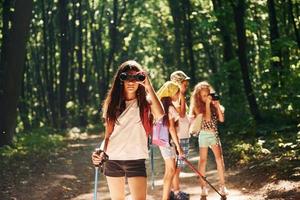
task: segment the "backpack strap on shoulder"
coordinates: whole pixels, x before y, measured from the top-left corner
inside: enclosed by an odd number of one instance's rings
[[[144,108],[143,114],[142,123],[147,135],[148,136],[152,134],[153,124],[152,125],[152,120],[151,111],[150,104],[146,104],[148,105]]]

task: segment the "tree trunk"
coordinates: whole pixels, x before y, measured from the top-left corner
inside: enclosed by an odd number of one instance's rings
[[[66,103],[67,99],[66,94],[67,96],[66,90],[67,86],[68,74],[69,65],[68,52],[68,41],[67,26],[68,22],[67,7],[67,0],[59,0],[59,12],[60,32],[60,46],[61,50],[60,55],[60,78],[59,76],[60,82],[60,127],[62,128],[66,128],[67,113],[66,112]]]
[[[51,37],[49,35],[49,40],[47,34],[50,34],[48,33],[50,22],[49,24],[48,15],[49,7],[50,6],[46,7],[45,2],[45,0],[41,0],[41,4],[43,23],[43,57],[44,55],[43,61],[44,67],[43,65],[44,71],[45,83],[46,91],[46,95],[48,100],[49,108],[50,112],[48,113],[50,120],[50,124],[55,127],[55,120],[56,122],[55,115],[55,104],[53,98],[54,96],[53,85],[54,84],[51,80],[49,71],[51,71],[51,66],[49,63],[49,59],[48,55],[49,51],[48,52],[49,45],[49,41]]]
[[[188,53],[188,57],[190,69],[189,76],[190,74],[191,79],[190,81],[192,85],[195,85],[196,81],[196,73],[195,75],[196,70],[196,66],[194,57],[193,44],[193,39],[191,22],[190,18],[191,12],[191,7],[190,0],[183,0],[184,17],[184,21],[185,35],[186,35],[185,40],[185,48],[187,48]]]
[[[31,0],[16,0],[15,5],[15,10],[14,15],[12,21],[12,27],[7,38],[7,45],[4,49],[3,66],[3,74],[6,76],[3,76],[3,92],[0,97],[0,108],[1,112],[0,119],[0,146],[12,143],[12,139],[15,131],[17,114],[17,106],[21,87],[25,56],[26,41],[30,22],[32,13],[33,1]]]
[[[288,6],[290,22],[292,23],[294,30],[295,36],[298,46],[299,50],[300,48],[300,39],[299,32],[297,28],[296,21],[295,23],[295,18],[293,12],[293,5],[291,0],[288,0]]]
[[[240,88],[239,82],[240,78],[239,74],[238,67],[236,67],[235,56],[233,48],[233,43],[228,24],[232,20],[226,17],[231,14],[227,8],[226,10],[226,1],[218,0],[212,0],[214,11],[216,12],[217,22],[217,26],[218,26],[220,30],[221,38],[223,45],[223,57],[224,65],[226,68],[227,75],[228,89],[228,93],[231,101],[233,102],[236,94],[238,94],[241,92],[239,88]]]
[[[175,39],[174,44],[174,52],[175,66],[182,70],[185,68],[182,64],[181,58],[182,36],[182,31],[181,33],[182,27],[182,13],[181,8],[180,1],[176,0],[168,0],[169,5],[171,13],[173,19],[174,27],[174,35]]]
[[[53,123],[55,128],[59,128],[59,111],[57,107],[58,103],[58,98],[55,97],[58,96],[58,92],[56,88],[58,88],[55,73],[56,75],[56,66],[55,51],[55,47],[56,43],[55,42],[54,23],[54,17],[53,13],[49,19],[49,30],[48,28],[49,34],[49,81],[47,85],[48,95],[49,100],[48,98],[49,103],[52,113],[52,117]]]
[[[25,78],[25,74],[28,74],[29,70],[28,71],[29,66],[28,59],[27,57],[25,63],[24,67],[24,71],[22,79],[21,89],[21,93],[20,98],[18,105],[20,118],[23,123],[24,130],[26,130],[30,129],[31,126],[30,121],[28,116],[29,116],[29,107],[28,99],[26,93],[27,93],[26,86],[27,81]],[[28,77],[27,75],[26,77]]]
[[[244,19],[246,10],[245,0],[238,0],[238,1],[237,5],[233,5],[235,23],[237,39],[238,43],[238,56],[241,69],[244,86],[244,88],[249,105],[251,114],[252,114],[256,122],[259,122],[261,119],[261,117],[252,86],[249,76],[249,72],[247,58],[246,46],[247,42]]]
[[[81,16],[82,4],[80,1],[79,4],[77,12],[77,18],[79,22],[78,31],[78,42],[77,59],[79,67],[79,76],[78,89],[79,109],[79,122],[81,126],[85,126],[87,123],[84,115],[85,99],[85,85],[84,76],[83,61],[83,57],[82,53],[83,49],[83,36],[82,32],[83,26],[82,27],[83,21],[83,20]]]
[[[269,24],[270,40],[272,57],[271,61],[272,71],[275,77],[275,80],[273,84],[274,87],[277,87],[281,85],[281,80],[280,82],[281,77],[282,67],[282,57],[280,47],[279,49],[278,44],[276,47],[276,40],[280,39],[279,38],[278,23],[276,17],[276,12],[275,7],[274,0],[267,0],[269,16]]]
[[[11,20],[11,10],[10,12],[11,4],[11,0],[4,0],[2,6],[3,6],[2,11],[2,42],[1,47],[0,62],[0,94],[3,89],[4,88],[1,88],[3,85],[3,78],[1,78],[5,75],[3,73],[4,69],[4,65],[5,53],[8,53],[4,50],[7,48],[8,37],[9,31],[9,24]]]

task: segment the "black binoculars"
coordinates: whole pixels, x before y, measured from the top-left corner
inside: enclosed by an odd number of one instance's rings
[[[213,101],[216,101],[220,99],[219,95],[215,93],[210,93],[209,95],[211,96]]]
[[[120,74],[119,77],[121,81],[127,81],[125,80],[136,81],[141,81],[141,82],[145,80],[146,77],[144,73],[140,72],[139,72],[135,74],[129,74],[125,72],[124,72]]]

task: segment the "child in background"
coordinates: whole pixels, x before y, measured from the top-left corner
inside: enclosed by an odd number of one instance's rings
[[[219,100],[211,98],[213,97],[214,90],[208,82],[204,81],[197,84],[194,89],[191,98],[190,114],[195,116],[199,114],[203,114],[203,120],[201,126],[200,132],[198,136],[199,148],[199,154],[200,158],[199,163],[199,170],[205,177],[206,165],[207,161],[208,147],[210,147],[214,154],[218,173],[220,181],[220,193],[223,195],[228,195],[228,192],[225,186],[224,169],[224,163],[220,139],[218,135],[218,131],[217,122],[224,122],[224,107],[220,105]],[[201,192],[201,196],[208,196],[208,190],[206,186],[206,182],[200,179]]]
[[[166,113],[163,119],[163,125],[168,127],[169,133],[171,137],[170,146],[164,147],[159,147],[160,150],[165,163],[165,171],[163,181],[163,193],[162,200],[166,200],[169,199],[170,191],[172,182],[176,169],[176,165],[175,161],[176,155],[176,150],[180,156],[184,156],[183,150],[180,146],[178,138],[176,129],[179,117],[180,117],[174,106],[172,102],[178,100],[180,93],[180,86],[174,82],[168,81],[161,87],[157,94],[161,101],[165,112]]]
[[[189,121],[186,111],[187,113],[187,106],[185,97],[189,82],[190,77],[189,77],[182,71],[176,71],[172,73],[170,77],[171,81],[177,83],[180,87],[180,93],[179,97],[177,101],[173,101],[173,104],[179,114],[180,117],[179,117],[177,129],[177,133],[179,140],[180,145],[182,148],[186,157],[188,156],[189,148],[189,140],[190,136],[189,131]],[[180,160],[177,155],[176,161],[177,166],[173,180],[172,185],[172,191],[173,189],[171,196],[174,196],[174,199],[187,199],[189,195],[187,193],[180,191],[180,181],[179,176],[181,171],[185,165],[184,161]]]

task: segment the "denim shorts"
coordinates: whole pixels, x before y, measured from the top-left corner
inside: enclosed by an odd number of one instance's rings
[[[216,134],[210,131],[201,130],[198,136],[198,139],[199,147],[209,147],[213,145],[219,144],[219,141],[217,137],[216,138]]]
[[[145,159],[140,159],[136,160],[107,160],[104,164],[104,174],[105,176],[114,177],[125,177],[123,176],[130,177],[147,177],[145,163]]]
[[[184,138],[186,139],[180,139],[180,145],[182,148],[184,152],[185,156],[185,158],[188,158],[189,148],[189,138]],[[178,159],[178,156],[177,158],[177,167],[182,168],[185,166],[185,162],[182,160]]]
[[[176,158],[176,153],[175,148],[172,144],[171,146],[165,147],[159,146],[160,151],[162,156],[164,160],[169,159]]]

